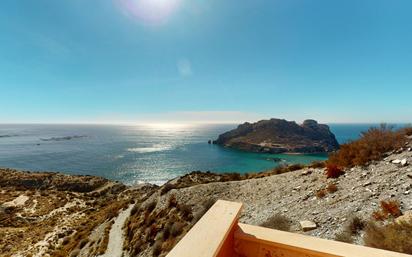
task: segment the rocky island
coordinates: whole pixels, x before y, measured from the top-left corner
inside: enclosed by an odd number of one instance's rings
[[[237,128],[220,135],[213,143],[227,147],[246,151],[268,153],[322,153],[335,151],[339,148],[339,144],[327,125],[321,124],[314,120],[306,120],[300,125],[293,121],[289,121],[282,119],[272,119],[268,120],[262,120],[255,123],[251,123],[247,122],[240,125]]]

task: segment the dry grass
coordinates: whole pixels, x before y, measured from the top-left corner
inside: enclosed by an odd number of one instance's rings
[[[384,124],[376,128],[371,128],[367,131],[361,133],[361,138],[357,140],[341,145],[340,150],[329,157],[328,163],[337,166],[335,167],[347,168],[355,166],[362,166],[366,165],[372,161],[382,160],[386,153],[403,147],[407,140],[405,135],[411,134],[412,128],[405,128],[395,131],[391,127]]]
[[[384,225],[373,222],[369,222],[365,229],[364,242],[366,246],[393,251],[409,254],[412,254],[412,223],[402,223],[394,222]]]
[[[286,217],[280,214],[275,214],[275,215],[271,217],[260,225],[263,227],[279,230],[284,231],[290,231],[290,229],[291,221]]]

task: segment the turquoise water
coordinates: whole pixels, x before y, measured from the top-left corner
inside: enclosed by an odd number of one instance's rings
[[[278,166],[280,162],[275,162],[273,158],[281,158],[283,163],[309,163],[313,161],[326,159],[326,155],[290,155],[260,154],[243,152],[207,144],[208,139],[215,139],[220,134],[235,127],[237,125],[207,125],[185,126],[130,126],[90,125],[0,125],[0,166],[33,171],[56,171],[74,174],[84,174],[101,176],[130,184],[142,182],[162,183],[172,178],[195,170],[221,172],[235,172],[246,173],[262,171]],[[371,124],[353,125],[345,125],[331,124],[331,128],[340,143],[357,138],[360,132],[367,129]]]

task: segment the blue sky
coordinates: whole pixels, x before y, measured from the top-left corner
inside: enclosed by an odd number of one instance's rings
[[[266,0],[74,0],[66,1],[44,0],[29,1],[1,0],[0,5],[0,123],[26,122],[55,123],[66,122],[85,123],[136,122],[235,122],[273,117],[300,121],[307,118],[314,118],[324,122],[412,122],[412,14],[412,2],[407,0],[341,0]]]

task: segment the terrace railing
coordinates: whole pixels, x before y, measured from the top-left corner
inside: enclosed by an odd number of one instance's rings
[[[241,212],[242,204],[238,203],[218,200],[210,209],[182,239],[172,250],[166,257],[336,257],[340,256],[349,257],[410,257],[410,255],[350,244],[317,238],[304,235],[280,231],[261,227],[238,223],[239,217]]]

